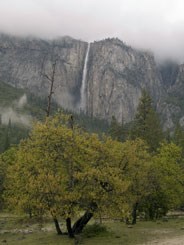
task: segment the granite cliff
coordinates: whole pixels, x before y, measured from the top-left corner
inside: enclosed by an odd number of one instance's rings
[[[50,83],[47,77],[52,77],[52,66],[56,61],[56,68],[54,86],[54,100],[61,105],[69,109],[75,109],[75,106],[80,99],[80,90],[85,53],[87,45],[87,43],[83,42],[67,37],[51,41],[28,38],[11,37],[6,35],[0,35],[0,80],[15,87],[27,89],[32,92],[40,96],[44,96],[48,94]]]
[[[113,114],[118,120],[130,121],[133,117],[141,94],[141,90],[144,88],[148,90],[157,103],[157,107],[159,104],[163,94],[162,87],[162,81],[154,60],[154,58],[150,53],[146,52],[138,51],[127,46],[121,41],[117,39],[108,39],[103,41],[92,43],[91,46],[89,58],[89,64],[87,82],[87,112],[91,115],[110,119]]]
[[[85,42],[68,37],[64,37],[53,40],[44,40],[32,38],[23,38],[10,36],[2,34],[0,36],[0,81],[7,83],[12,86],[26,89],[39,96],[47,96],[50,84],[48,77],[51,77],[53,73],[53,64],[56,63],[56,70],[54,76],[54,92],[53,97],[56,102],[65,108],[77,111],[84,110],[88,115],[111,120],[112,115],[116,117],[118,121],[123,121],[127,122],[133,119],[142,90],[144,88],[149,91],[154,101],[155,107],[163,116],[164,127],[172,127],[177,120],[184,124],[184,105],[183,101],[184,75],[184,65],[172,64],[167,64],[164,66],[158,66],[155,61],[154,57],[151,53],[134,49],[128,46],[118,39],[107,39],[89,44]]]

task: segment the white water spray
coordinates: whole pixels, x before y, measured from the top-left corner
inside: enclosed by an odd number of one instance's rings
[[[85,112],[86,110],[86,85],[87,69],[88,60],[90,48],[90,43],[88,43],[88,45],[86,53],[84,65],[82,77],[82,83],[80,93],[81,97],[80,106],[81,110]]]

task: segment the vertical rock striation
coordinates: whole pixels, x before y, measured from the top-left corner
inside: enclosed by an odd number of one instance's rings
[[[89,56],[89,62],[87,86],[87,111],[89,115],[107,119],[110,120],[113,114],[117,119],[119,121],[130,121],[133,117],[143,88],[147,89],[154,98],[158,105],[163,93],[162,88],[162,81],[153,57],[150,53],[138,51],[127,46],[124,43],[117,39],[108,39],[103,41],[97,42],[91,44],[91,50]]]

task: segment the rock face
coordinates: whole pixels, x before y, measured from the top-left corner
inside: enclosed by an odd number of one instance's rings
[[[153,57],[150,53],[138,51],[126,46],[124,43],[117,39],[107,39],[107,40],[91,44],[89,59],[87,86],[87,111],[90,115],[110,119],[113,115],[119,120],[130,121],[133,117],[141,94],[141,90],[144,88],[149,91],[152,96],[158,104],[163,93],[162,88],[162,81]]]
[[[169,61],[168,61],[158,67],[162,78],[162,85],[165,92],[163,96],[162,97],[162,102],[159,107],[158,109],[161,113],[163,122],[164,122],[164,127],[165,129],[169,128],[173,128],[175,124],[179,122],[183,127],[184,125],[184,73],[184,65],[179,65],[176,63]]]
[[[68,37],[66,37],[52,41],[41,40],[28,38],[27,39],[23,39],[15,37],[11,37],[4,35],[0,35],[0,80],[18,88],[25,88],[38,95],[48,95],[48,91],[50,86],[50,82],[48,78],[51,78],[53,71],[53,63],[56,63],[56,69],[54,83],[54,97],[57,102],[65,107],[65,108],[72,109],[79,103],[80,97],[80,90],[82,75],[85,53],[88,44]]]
[[[111,120],[111,116],[115,116],[120,123],[122,121],[127,122],[133,119],[138,103],[143,88],[149,91],[155,103],[156,109],[164,115],[165,127],[172,127],[175,119],[184,121],[184,101],[183,97],[184,85],[184,66],[175,64],[170,64],[163,67],[158,67],[151,53],[136,50],[126,45],[121,41],[117,39],[108,39],[90,44],[90,50],[86,49],[89,45],[85,42],[73,39],[69,37],[65,37],[50,41],[31,38],[21,38],[4,35],[0,35],[0,80],[13,86],[26,89],[40,96],[47,96],[50,85],[50,80],[53,74],[53,64],[56,64],[56,70],[54,74],[54,91],[53,98],[59,104],[68,109],[78,111],[81,109],[81,97],[86,103],[85,110],[88,115]],[[82,90],[82,77],[84,73],[85,66],[85,83]],[[85,57],[88,52],[88,58]]]

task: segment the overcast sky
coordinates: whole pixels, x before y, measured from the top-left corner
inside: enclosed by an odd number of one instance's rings
[[[24,35],[33,35],[44,38],[52,38],[60,36],[67,35],[87,41],[97,40],[109,37],[117,37],[134,47],[149,49],[153,51],[157,56],[168,57],[184,61],[184,0],[0,0],[0,31],[13,34]]]

